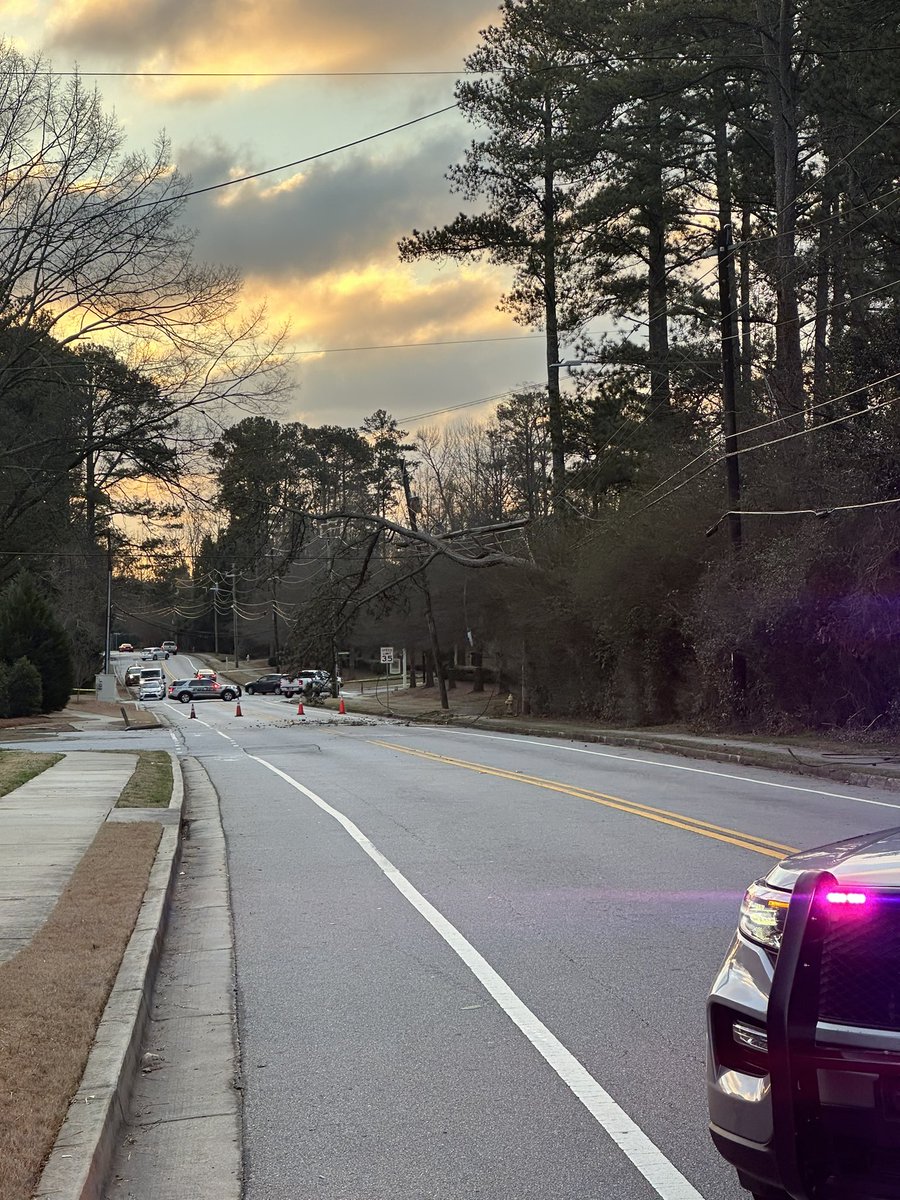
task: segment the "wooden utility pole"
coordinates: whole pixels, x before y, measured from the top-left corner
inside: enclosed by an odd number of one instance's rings
[[[723,416],[728,513],[728,526],[732,552],[736,563],[740,561],[742,547],[741,494],[737,414],[737,381],[736,360],[738,341],[736,310],[732,285],[734,274],[731,262],[733,251],[732,229],[730,223],[720,223],[717,239],[718,275],[720,303],[720,322],[723,375]],[[739,707],[746,687],[746,661],[741,651],[733,650],[732,655],[732,676],[735,702]]]
[[[231,573],[232,585],[232,605],[233,627],[233,649],[236,668],[239,664],[238,629],[238,622],[237,599],[236,591],[237,587],[237,582],[236,563],[232,561],[232,569]]]
[[[449,711],[449,701],[433,612],[429,586],[426,574],[424,570],[419,578],[423,596],[424,612],[430,640],[434,669],[439,689],[441,710]],[[407,467],[405,461],[401,461],[401,472],[410,528],[417,533],[417,520],[412,498],[411,489]]]

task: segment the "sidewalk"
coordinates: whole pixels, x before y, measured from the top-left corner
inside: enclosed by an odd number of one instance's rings
[[[0,799],[0,963],[9,959],[25,946],[47,919],[72,874],[127,783],[137,763],[137,754],[82,751],[65,755],[64,759]]]
[[[343,694],[348,712],[386,716],[432,724],[443,724],[536,737],[562,737],[584,742],[769,768],[861,786],[875,786],[900,791],[900,743],[886,742],[879,745],[836,741],[809,735],[780,739],[743,735],[706,735],[665,728],[613,729],[598,723],[560,718],[518,717],[504,713],[505,694],[473,693],[467,683],[449,691],[450,713],[440,710],[437,690],[421,688],[378,696]]]

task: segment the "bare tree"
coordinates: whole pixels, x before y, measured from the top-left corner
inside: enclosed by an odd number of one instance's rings
[[[195,231],[178,223],[191,182],[173,167],[168,139],[160,135],[151,154],[126,151],[124,132],[114,116],[104,112],[98,92],[87,89],[78,75],[63,81],[40,55],[27,58],[8,44],[0,43],[0,328],[37,329],[62,345],[85,340],[128,347],[129,364],[153,375],[167,393],[180,396],[191,409],[214,400],[240,404],[266,386],[261,379],[280,366],[267,340],[261,311],[235,316],[243,282],[235,269],[198,263],[193,254]],[[16,367],[15,356],[2,365],[5,373]]]
[[[9,529],[73,472],[87,471],[87,509],[94,503],[94,466],[100,456],[117,472],[135,445],[165,444],[163,477],[174,480],[199,464],[211,438],[237,414],[272,405],[285,390],[280,334],[268,334],[264,310],[241,310],[241,278],[233,268],[198,263],[194,255],[195,232],[179,222],[191,184],[171,163],[169,143],[161,136],[151,153],[129,152],[117,118],[104,112],[98,92],[86,88],[79,75],[63,80],[40,55],[28,57],[0,41],[0,390],[8,409],[17,407],[23,417],[0,431],[0,459],[5,469],[17,468],[42,485],[19,489],[0,506],[0,530]],[[85,345],[101,347],[153,393],[153,403],[117,402],[106,410],[115,419],[99,422],[94,402],[87,430],[78,430],[74,414],[85,407],[84,359],[69,352]],[[26,419],[31,395],[53,397],[55,420],[38,424]]]

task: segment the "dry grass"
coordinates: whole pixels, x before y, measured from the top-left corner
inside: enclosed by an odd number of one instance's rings
[[[161,723],[153,709],[144,709],[128,704],[120,706],[125,718],[126,725],[130,728],[157,728]]]
[[[0,751],[0,796],[5,795],[61,760],[64,755],[23,751]]]
[[[138,914],[161,834],[161,826],[151,822],[109,823],[101,827],[50,916],[31,943],[0,968],[0,1200],[29,1200],[72,1098],[79,1085],[98,1024]]]
[[[65,708],[75,710],[74,715],[83,713],[121,718],[121,709],[118,701],[98,701],[93,694],[87,696],[73,696]]]
[[[173,785],[172,761],[167,751],[144,751],[139,753],[138,764],[116,803],[118,807],[168,807],[171,798]]]

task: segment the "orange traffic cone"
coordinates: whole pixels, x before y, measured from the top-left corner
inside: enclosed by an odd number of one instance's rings
[[[240,702],[239,700],[236,705],[236,709],[235,714],[236,717],[242,717],[242,712]]]
[[[305,715],[304,711],[304,707],[302,701],[298,701],[297,714],[299,716],[303,716]]]
[[[194,705],[192,702],[191,709],[189,716],[190,719],[195,719],[196,717],[195,708],[194,710]]]
[[[342,696],[339,702],[339,707],[338,711],[340,715],[346,714],[345,702]]]

